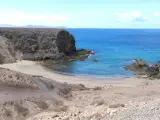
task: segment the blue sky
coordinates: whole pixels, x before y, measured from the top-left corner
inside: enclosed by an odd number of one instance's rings
[[[63,26],[75,28],[160,28],[160,0],[82,0],[78,1],[74,0],[0,0],[0,24],[11,24],[19,26],[24,25],[34,25],[57,26]]]

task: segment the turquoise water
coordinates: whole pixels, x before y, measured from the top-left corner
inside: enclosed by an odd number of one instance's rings
[[[89,49],[93,50],[96,54],[85,61],[78,61],[70,63],[65,63],[63,68],[56,69],[59,71],[74,74],[88,75],[105,76],[129,76],[134,74],[132,72],[124,71],[123,66],[124,66],[132,63],[134,58],[141,58],[146,61],[149,62],[154,63],[160,60],[160,29],[66,29],[75,36],[77,49],[78,48],[82,48]],[[96,59],[100,61],[98,62],[94,62],[90,59]]]

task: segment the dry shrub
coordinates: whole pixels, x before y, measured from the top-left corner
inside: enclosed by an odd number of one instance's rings
[[[46,109],[48,109],[49,106],[48,105],[45,101],[39,100],[33,100],[31,101],[37,105],[37,106],[43,110]]]
[[[58,89],[57,94],[67,99],[70,99],[68,98],[72,97],[71,90],[70,88],[59,88],[59,91]]]
[[[68,109],[68,107],[63,104],[63,101],[59,100],[54,101],[54,104],[52,104],[53,106],[52,105],[52,110],[56,112],[66,112]]]
[[[92,105],[99,106],[105,104],[105,101],[103,100],[96,100],[98,101],[93,101]]]
[[[96,87],[92,89],[96,91],[97,90],[102,90],[102,87],[97,87],[99,86]]]
[[[125,105],[123,104],[113,104],[108,106],[110,107],[108,108],[116,108],[121,107],[125,107]]]
[[[12,111],[11,111],[7,109],[5,109],[4,114],[4,116],[8,117],[12,117]]]
[[[55,108],[53,110],[56,112],[65,112],[69,109],[68,108],[67,106],[55,106]]]
[[[20,114],[25,117],[26,116],[29,114],[29,110],[26,108],[25,108],[22,106],[18,104],[16,104],[14,105],[15,111],[17,111],[18,114]]]
[[[54,104],[58,106],[62,106],[63,105],[63,101],[59,100],[55,100]]]

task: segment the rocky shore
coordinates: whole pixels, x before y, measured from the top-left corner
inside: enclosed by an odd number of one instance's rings
[[[82,85],[76,85],[64,83],[57,82],[52,79],[48,79],[41,76],[33,75],[29,75],[7,69],[3,68],[0,68],[0,112],[0,120],[22,120],[26,119],[30,116],[37,114],[40,112],[47,111],[49,110],[59,112],[67,110],[67,106],[63,105],[63,101],[71,99],[72,95],[71,91],[78,90],[85,90],[89,89]],[[37,61],[41,60],[70,61],[86,59],[92,52],[88,50],[82,49],[76,51],[75,40],[74,36],[67,31],[63,29],[59,29],[37,28],[36,29],[32,28],[0,28],[0,64],[9,63],[13,63],[19,60],[32,60]]]
[[[67,31],[63,29],[35,28],[0,28],[0,45],[4,47],[0,47],[0,51],[1,63],[13,62],[16,60],[49,60],[47,59],[54,60],[64,60],[69,61],[80,60],[84,60],[91,54],[93,54],[92,51],[83,49],[77,50],[76,49],[75,40],[74,36]],[[2,53],[5,52],[5,54]]]
[[[25,61],[18,61],[20,62],[9,64],[4,64],[0,66],[6,69],[0,69],[3,71],[0,75],[3,76],[3,79],[8,80],[7,84],[10,83],[12,84],[14,80],[14,86],[7,86],[2,80],[2,85],[0,89],[0,97],[2,101],[0,101],[0,115],[2,120],[67,120],[139,120],[152,120],[159,119],[159,115],[160,95],[159,91],[160,87],[160,81],[158,80],[151,81],[150,79],[133,77],[131,78],[119,78],[116,80],[107,79],[109,80],[103,80],[92,78],[72,76],[64,75],[51,72],[35,62]],[[88,88],[84,87],[85,84]],[[18,86],[24,86],[23,88]],[[13,72],[18,71],[20,72]]]
[[[129,78],[119,78],[116,80],[104,80],[92,78],[86,76],[80,77],[70,75],[58,74],[50,71],[36,61],[53,60],[62,62],[65,61],[69,62],[77,60],[83,61],[91,55],[94,54],[91,50],[87,50],[83,49],[77,50],[75,44],[75,40],[74,36],[64,29],[20,28],[0,28],[0,120],[159,120],[160,94],[159,90],[160,88],[160,83],[157,79],[160,75],[159,73],[160,63],[151,65],[138,58],[133,64],[125,67],[126,70],[130,70],[135,72],[139,75],[146,75],[149,79],[135,77]],[[152,77],[158,81],[150,81]],[[31,61],[23,61],[25,60],[33,60]],[[93,61],[98,62],[98,59]]]
[[[157,61],[159,62],[155,64],[151,64],[146,62],[141,59],[136,59],[134,63],[130,65],[124,67],[125,69],[131,71],[135,72],[135,74],[140,75],[145,75],[146,77],[154,79],[157,78],[159,79],[160,77],[160,61]]]
[[[38,28],[0,28],[0,35],[8,39],[7,43],[11,46],[13,47],[12,55],[17,59],[35,60],[50,59],[57,59],[63,56],[64,56],[65,53],[71,53],[75,51],[76,51],[75,42],[75,38],[67,31],[63,29],[56,29]]]

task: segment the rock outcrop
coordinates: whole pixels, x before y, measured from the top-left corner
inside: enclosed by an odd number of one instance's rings
[[[9,45],[9,46],[13,46],[12,54],[16,59],[35,60],[54,59],[58,59],[64,56],[69,53],[75,52],[76,50],[75,43],[75,39],[73,35],[72,35],[67,31],[63,29],[36,28],[0,28],[0,36],[1,36],[6,39],[4,40],[8,39],[7,41]]]
[[[135,62],[130,65],[124,67],[125,70],[133,71],[134,72],[138,75],[146,75],[148,77],[156,78],[160,78],[160,62],[159,60],[157,64],[150,64],[140,59],[136,59]]]
[[[124,70],[129,70],[135,72],[135,73],[140,75],[141,73],[141,75],[145,74],[148,69],[149,69],[149,65],[147,63],[140,59],[135,59],[134,63],[133,63],[130,65],[123,67],[126,69]]]
[[[0,37],[0,64],[4,63],[8,63],[15,62],[15,58],[13,57],[11,53],[13,53],[11,51],[13,50],[12,46],[8,45],[7,40],[7,39],[1,36]]]

